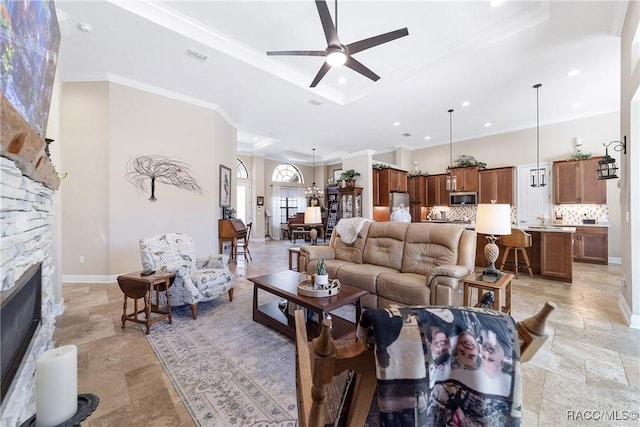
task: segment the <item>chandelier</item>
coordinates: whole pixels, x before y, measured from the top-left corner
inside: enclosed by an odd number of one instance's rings
[[[310,199],[317,198],[323,198],[323,191],[316,185],[315,178],[315,148],[313,148],[313,156],[312,160],[313,168],[313,181],[311,186],[306,187],[305,192],[305,197]]]

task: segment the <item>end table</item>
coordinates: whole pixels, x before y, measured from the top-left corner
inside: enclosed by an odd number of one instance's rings
[[[170,303],[170,296],[169,289],[175,277],[175,273],[157,272],[147,276],[141,276],[140,271],[124,274],[117,277],[118,284],[124,295],[122,322],[122,329],[124,329],[126,320],[146,325],[146,334],[149,334],[151,325],[156,322],[168,318],[170,323],[172,323],[172,317]],[[165,293],[167,302],[166,311],[161,311],[159,297],[161,292]],[[134,301],[134,312],[127,315],[127,301],[131,297]],[[144,309],[138,310],[138,300],[142,298],[144,301]],[[152,291],[155,290],[156,295],[155,300],[155,304],[152,303]],[[138,319],[138,314],[145,313],[145,319]],[[151,317],[151,313],[159,314],[159,316]]]
[[[472,273],[463,278],[463,305],[468,307],[472,306],[471,301],[472,288],[476,288],[478,292],[477,306],[479,306],[483,295],[485,291],[494,291],[494,299],[493,310],[502,311],[508,314],[511,312],[511,283],[514,275],[507,273],[503,273],[501,277],[495,282],[488,282],[481,280],[483,274],[479,273]],[[501,307],[501,294],[504,289],[505,293],[505,305]]]

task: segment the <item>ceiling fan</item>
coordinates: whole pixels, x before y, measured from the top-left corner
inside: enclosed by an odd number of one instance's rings
[[[353,58],[353,54],[408,35],[408,28],[404,28],[375,36],[345,45],[339,41],[337,29],[338,25],[337,0],[335,2],[335,25],[331,18],[327,4],[325,0],[315,0],[316,4],[327,42],[327,49],[320,51],[309,50],[289,51],[268,51],[267,55],[313,56],[322,56],[326,57],[325,61],[309,87],[316,87],[320,80],[324,77],[331,67],[336,66],[344,65],[376,82],[380,77],[360,62]]]

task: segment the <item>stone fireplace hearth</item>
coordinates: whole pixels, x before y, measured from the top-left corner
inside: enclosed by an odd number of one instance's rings
[[[35,361],[40,354],[54,347],[53,339],[55,312],[53,289],[54,267],[52,256],[52,249],[54,214],[52,207],[54,191],[23,175],[15,162],[4,157],[0,157],[0,186],[2,190],[0,200],[0,284],[3,298],[10,294],[18,279],[31,267],[40,263],[42,272],[41,285],[41,322],[34,334],[6,395],[2,396],[0,425],[12,426],[19,425],[35,414]]]

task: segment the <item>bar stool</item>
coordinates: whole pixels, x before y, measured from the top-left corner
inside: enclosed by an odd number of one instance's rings
[[[502,260],[500,269],[503,269],[508,258],[510,250],[513,249],[515,262],[515,277],[518,278],[518,251],[521,252],[530,276],[533,277],[533,273],[531,267],[528,255],[526,249],[527,248],[532,246],[532,236],[520,229],[512,228],[510,235],[501,236],[500,238],[501,244],[505,247],[505,251]]]

